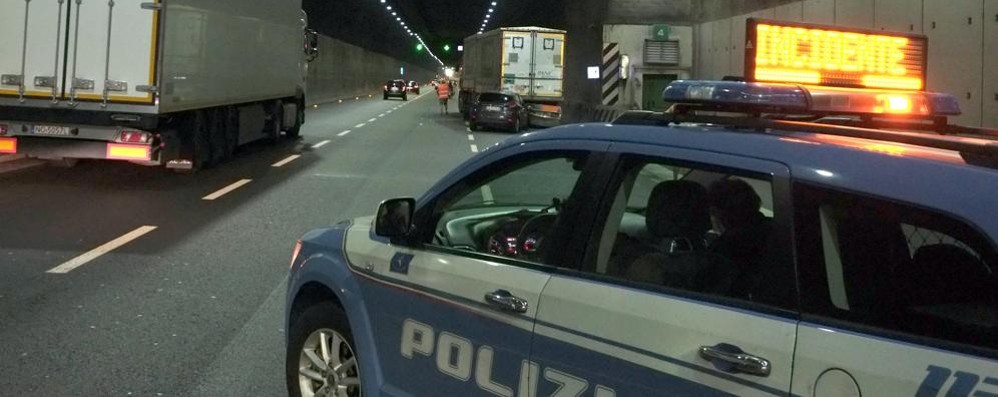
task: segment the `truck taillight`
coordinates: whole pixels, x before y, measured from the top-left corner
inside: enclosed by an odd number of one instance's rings
[[[0,138],[0,154],[17,154],[17,138]]]
[[[147,132],[132,130],[123,130],[117,142],[126,143],[136,143],[141,144],[150,143],[152,138],[151,134]]]

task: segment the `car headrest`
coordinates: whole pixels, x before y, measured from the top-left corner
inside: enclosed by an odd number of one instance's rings
[[[995,299],[996,294],[994,282],[995,277],[981,260],[966,249],[952,244],[933,244],[919,247],[913,256],[912,267],[907,275],[899,275],[907,280],[914,296],[909,297],[909,304],[924,305],[965,302]]]
[[[710,222],[706,196],[706,189],[699,184],[691,181],[667,181],[659,184],[653,189],[649,198],[646,213],[646,226],[652,235],[661,238],[671,238],[680,237],[701,239],[710,227]]]

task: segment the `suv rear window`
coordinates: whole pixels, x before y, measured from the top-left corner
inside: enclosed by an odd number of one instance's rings
[[[488,103],[502,103],[513,102],[514,98],[510,95],[494,93],[484,93],[479,96],[479,102]]]

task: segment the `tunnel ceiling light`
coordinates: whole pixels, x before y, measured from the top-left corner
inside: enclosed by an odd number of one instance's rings
[[[399,14],[399,11],[393,11],[393,6],[386,4],[388,0],[380,0],[380,4],[385,4],[385,8],[395,19],[406,33],[411,37],[414,37],[420,43],[417,47],[418,52],[426,51],[435,61],[443,65],[442,61],[430,49],[420,35],[412,31],[412,30],[405,22]]]
[[[496,12],[497,4],[498,6],[498,1],[490,1],[491,7],[487,8],[485,16],[484,16],[481,28],[478,32],[478,34],[482,34],[488,26],[491,19],[492,13]]]

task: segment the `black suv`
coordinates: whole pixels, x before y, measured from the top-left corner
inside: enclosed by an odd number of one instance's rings
[[[386,83],[384,87],[383,95],[384,101],[392,97],[398,97],[405,101],[409,100],[407,94],[408,90],[407,83],[403,80],[391,80]]]
[[[489,127],[509,130],[517,134],[529,124],[528,110],[523,100],[518,94],[498,92],[483,92],[477,99],[472,106],[469,113],[469,128],[476,131],[481,127]]]

